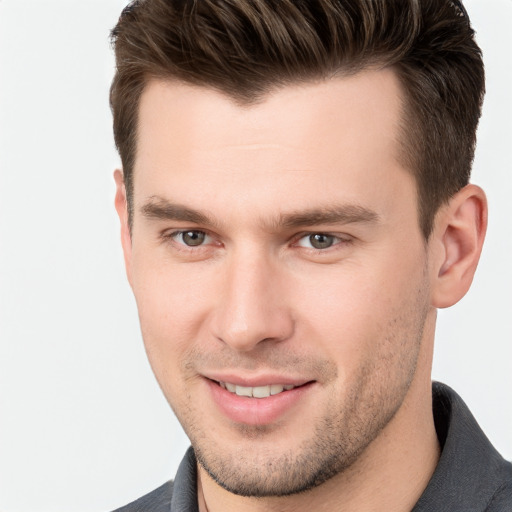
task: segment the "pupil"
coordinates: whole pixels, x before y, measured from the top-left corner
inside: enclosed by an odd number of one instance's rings
[[[182,236],[183,240],[186,245],[193,246],[197,246],[202,244],[204,240],[205,236],[205,234],[201,232],[197,231],[190,231],[188,232],[184,232]]]
[[[310,241],[312,246],[317,249],[322,249],[329,248],[333,243],[333,237],[328,235],[320,234],[315,234],[310,236]]]

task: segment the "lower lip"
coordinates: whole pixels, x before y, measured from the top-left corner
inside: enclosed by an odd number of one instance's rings
[[[311,391],[314,383],[311,382],[299,387],[264,398],[258,398],[242,397],[228,391],[212,380],[205,379],[208,385],[214,401],[223,414],[234,422],[249,425],[268,425],[278,420],[282,416],[296,406],[305,398],[305,394]]]

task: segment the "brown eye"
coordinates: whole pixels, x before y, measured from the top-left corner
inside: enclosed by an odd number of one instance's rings
[[[206,238],[206,234],[201,231],[190,230],[192,231],[185,231],[179,233],[177,238],[185,245],[193,247],[198,246],[203,244]]]

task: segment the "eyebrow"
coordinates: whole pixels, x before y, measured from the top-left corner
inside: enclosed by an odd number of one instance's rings
[[[307,210],[303,212],[284,214],[280,216],[279,223],[287,228],[297,228],[306,226],[328,224],[372,223],[379,222],[379,215],[375,212],[359,205],[341,205],[343,206],[330,207],[317,209]]]
[[[141,211],[144,217],[152,219],[163,220],[170,220],[188,222],[196,224],[207,224],[212,225],[217,224],[207,215],[197,210],[192,209],[180,204],[172,203],[164,199],[157,196],[152,196],[148,201],[148,202],[141,207]]]
[[[325,224],[376,223],[381,219],[376,212],[362,206],[349,204],[338,206],[312,209],[303,211],[280,214],[277,219],[272,220],[269,224],[274,228],[284,227],[288,229]],[[169,201],[158,196],[153,196],[140,208],[143,216],[151,219],[179,221],[202,225],[217,226],[221,224],[206,213]]]

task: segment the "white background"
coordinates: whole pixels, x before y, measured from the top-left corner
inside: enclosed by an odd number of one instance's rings
[[[173,476],[188,442],[160,393],[144,356],[134,302],[125,279],[114,208],[112,170],[119,164],[112,138],[107,94],[114,67],[107,36],[125,2],[120,0],[0,0],[0,511],[5,512],[105,512],[142,495]],[[512,456],[512,218],[509,201],[512,194],[512,37],[512,0],[466,0],[466,4],[485,55],[489,84],[472,181],[486,188],[490,202],[490,223],[487,243],[472,291],[459,305],[440,313],[433,377],[450,384],[462,395],[495,445],[509,460]]]

